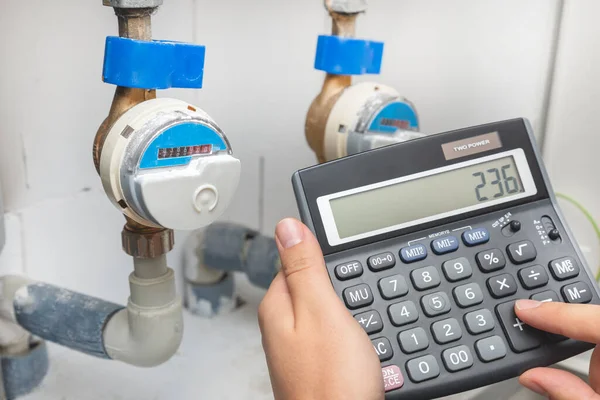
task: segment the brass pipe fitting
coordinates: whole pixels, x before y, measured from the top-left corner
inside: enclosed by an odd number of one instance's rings
[[[350,76],[331,74],[327,73],[321,91],[312,103],[307,114],[305,125],[305,133],[308,144],[315,153],[317,157],[318,162],[322,163],[326,161],[324,150],[324,141],[326,124],[333,107],[341,95],[344,89],[352,85],[352,77]],[[355,37],[356,21],[358,14],[345,14],[337,13],[328,8],[330,14],[332,18],[332,34],[345,37]]]

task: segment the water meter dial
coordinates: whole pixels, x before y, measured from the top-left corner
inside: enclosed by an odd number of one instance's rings
[[[203,111],[180,100],[160,98],[147,101],[137,105],[128,111],[113,125],[106,138],[100,159],[100,173],[105,191],[115,206],[135,221],[150,226],[187,230],[197,229],[210,224],[222,215],[235,193],[240,178],[240,161],[233,156],[232,149],[226,137],[214,121]]]

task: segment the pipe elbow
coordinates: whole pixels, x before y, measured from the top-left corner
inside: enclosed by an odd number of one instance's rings
[[[176,298],[173,302],[161,307],[141,307],[129,301],[127,308],[118,312],[107,322],[103,334],[105,350],[111,359],[117,360],[140,367],[152,367],[157,366],[169,360],[177,351],[181,343],[183,334],[183,325],[182,304],[180,298]]]

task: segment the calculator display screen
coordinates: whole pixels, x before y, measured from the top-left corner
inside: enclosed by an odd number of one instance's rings
[[[326,228],[331,245],[346,242],[401,228],[503,203],[534,194],[537,192],[523,152],[516,150],[413,175],[328,196],[328,207],[320,207],[321,212],[326,209],[327,218],[323,218],[325,226],[328,221],[335,226]]]

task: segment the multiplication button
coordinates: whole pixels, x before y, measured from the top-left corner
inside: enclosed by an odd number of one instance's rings
[[[367,263],[370,269],[375,272],[380,271],[391,268],[395,265],[396,261],[394,255],[390,252],[385,252],[369,257]]]
[[[491,249],[485,251],[479,252],[476,256],[476,260],[479,267],[482,272],[490,272],[495,271],[501,269],[505,267],[506,263],[505,257],[499,249]]]
[[[362,264],[358,261],[351,261],[335,266],[335,273],[336,277],[340,280],[346,280],[354,278],[363,275],[363,269]]]
[[[487,279],[487,285],[490,292],[494,298],[501,298],[509,296],[515,294],[517,290],[517,285],[515,280],[513,276],[509,274],[500,275]]]

